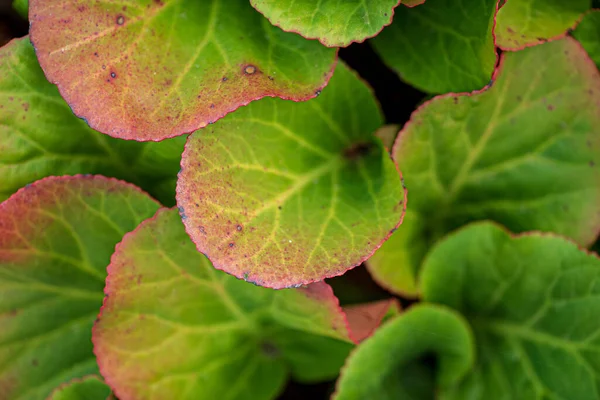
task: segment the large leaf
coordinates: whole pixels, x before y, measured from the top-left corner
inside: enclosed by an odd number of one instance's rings
[[[394,8],[399,5],[400,0],[299,0],[249,0],[252,5],[275,25],[280,27],[284,30],[298,33],[307,38],[317,39],[327,46],[332,47],[347,46],[353,42],[362,42],[367,38],[375,36],[387,25],[391,23],[394,13]]]
[[[575,25],[583,13],[589,9],[591,4],[591,0],[508,0],[498,13],[495,32],[496,44],[504,50],[517,50],[527,46],[536,45],[550,39],[554,39],[566,34],[567,30]]]
[[[405,205],[405,195],[397,168],[379,139],[372,135],[381,123],[380,111],[370,90],[341,63],[330,84],[318,99],[299,104],[276,99],[267,99],[251,104],[204,130],[190,136],[183,158],[177,189],[177,201],[187,230],[198,249],[209,257],[216,268],[257,284],[277,288],[309,283],[341,274],[368,258],[400,223]]]
[[[0,202],[26,184],[51,175],[70,175],[80,173],[101,174],[127,180],[142,187],[166,205],[174,204],[175,183],[185,139],[181,137],[157,143],[141,143],[114,139],[90,129],[83,121],[74,116],[69,107],[60,96],[55,86],[48,82],[39,66],[28,38],[15,40],[0,49]]]
[[[134,0],[114,0],[108,1],[76,0],[59,3],[47,0],[32,0],[30,6],[31,38],[36,48],[38,58],[49,80],[57,84],[61,93],[78,116],[86,119],[92,128],[119,138],[143,140],[158,140],[191,132],[211,123],[250,101],[267,96],[298,100],[311,99],[326,83],[332,71],[337,51],[275,27],[251,7],[248,0]]]
[[[461,92],[480,89],[489,83],[495,66],[496,56],[492,31],[497,4],[497,0],[468,1],[464,0],[429,0],[424,4],[416,8],[398,7],[393,23],[371,42],[385,62],[400,75],[403,80],[424,91],[432,93]]]
[[[92,352],[91,328],[102,303],[102,292],[106,275],[106,269],[115,246],[125,234],[154,213],[159,206],[149,196],[132,186],[116,180],[99,177],[60,177],[41,180],[21,190],[0,205],[0,327],[0,398],[4,400],[21,399],[33,400],[44,399],[58,385],[71,379],[97,372],[96,361]]]
[[[488,90],[470,95],[452,95],[437,97],[416,111],[397,139],[394,150],[394,156],[405,175],[410,197],[410,206],[406,216],[406,224],[387,241],[368,265],[377,280],[394,291],[417,295],[416,276],[424,252],[441,236],[469,221],[491,219],[500,222],[516,232],[531,230],[552,231],[572,238],[583,246],[592,243],[600,227],[600,131],[600,77],[598,71],[578,43],[569,37],[518,52],[504,54],[494,85]]]
[[[580,42],[600,70],[600,10],[592,10],[584,16],[573,33],[573,36]]]
[[[214,269],[203,255],[198,253],[186,233],[176,210],[162,210],[152,219],[145,222],[119,244],[109,267],[104,307],[94,330],[94,348],[102,374],[120,399],[192,399],[197,400],[222,398],[259,400],[273,398],[281,389],[289,373],[302,381],[329,379],[335,376],[352,346],[343,313],[330,287],[322,282],[299,289],[273,290],[256,286]]]
[[[600,259],[577,249],[577,245],[562,238],[537,233],[514,237],[496,225],[489,223],[477,223],[451,235],[432,250],[425,262],[422,278],[423,297],[426,301],[444,304],[461,312],[469,321],[475,333],[478,358],[476,367],[461,384],[451,389],[442,388],[439,398],[460,400],[543,399],[596,400],[600,398],[600,315]]]
[[[111,389],[96,376],[91,375],[80,379],[75,379],[64,385],[56,389],[48,399],[49,400],[107,400],[111,398]]]
[[[434,399],[434,385],[446,387],[459,381],[469,370],[474,363],[473,339],[469,327],[462,317],[451,310],[436,305],[417,305],[388,323],[360,345],[356,349],[347,360],[337,385],[335,400],[365,400]],[[435,377],[423,365],[423,359],[432,355],[436,357],[437,373]]]

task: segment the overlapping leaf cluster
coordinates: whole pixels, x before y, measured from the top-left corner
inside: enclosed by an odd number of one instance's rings
[[[338,379],[330,391],[334,399],[600,399],[600,374],[600,259],[578,247],[592,247],[600,229],[600,18],[589,0],[557,1],[233,0],[229,2],[180,0],[90,1],[15,0],[14,7],[30,21],[30,34],[0,49],[0,399],[276,399],[290,379],[305,384]],[[372,90],[338,56],[338,48],[367,40],[385,64],[428,98],[399,131],[388,125]],[[323,280],[340,275],[364,262],[375,282],[400,298],[421,301],[403,312],[394,297],[363,304],[339,304],[344,282],[331,286]]]

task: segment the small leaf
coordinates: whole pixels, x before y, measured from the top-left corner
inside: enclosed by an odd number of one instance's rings
[[[94,329],[94,349],[103,375],[120,399],[140,398],[191,399],[197,400],[223,398],[234,399],[272,399],[280,392],[289,373],[302,382],[329,379],[335,376],[352,346],[343,313],[330,287],[322,282],[299,289],[273,290],[246,283],[213,268],[205,257],[196,250],[186,233],[176,210],[162,210],[152,219],[145,222],[118,245],[109,267],[104,307]]]
[[[405,195],[398,170],[380,141],[373,134],[381,124],[380,112],[372,93],[346,66],[340,64],[328,87],[318,99],[299,104],[275,99],[265,99],[242,109],[204,130],[190,136],[183,158],[177,189],[177,200],[186,229],[199,250],[208,256],[214,266],[236,276],[263,286],[280,288],[309,283],[338,275],[359,264],[371,255],[399,224],[403,215]]]
[[[600,349],[600,301],[600,259],[577,249],[577,245],[564,239],[546,234],[532,233],[514,237],[500,227],[490,223],[477,223],[450,235],[434,248],[425,261],[422,277],[423,300],[446,305],[460,311],[469,321],[475,334],[478,358],[475,368],[461,384],[451,388],[441,388],[439,399],[474,400],[519,399],[554,399],[587,400],[599,399]]]
[[[75,379],[55,390],[47,400],[106,400],[110,398],[111,394],[111,389],[100,379],[96,376],[91,375],[80,379]]]
[[[424,4],[415,8],[398,7],[392,25],[385,29],[371,42],[386,64],[398,73],[402,79],[423,91],[433,93],[464,92],[483,88],[490,81],[496,61],[496,56],[492,31],[498,0],[469,1],[465,0],[429,0]]]
[[[573,33],[573,35],[582,45],[600,70],[600,10],[592,10],[584,16]]]
[[[17,11],[23,18],[27,19],[28,17],[28,0],[13,0],[12,5],[13,9]]]
[[[309,39],[317,39],[329,47],[344,47],[354,42],[361,42],[370,37],[377,35],[383,28],[391,23],[394,13],[394,8],[399,5],[400,0],[347,0],[342,2],[335,0],[250,0],[251,5],[268,18],[275,25],[289,32],[295,32]]]
[[[474,362],[473,339],[468,325],[459,314],[444,307],[426,304],[414,306],[376,331],[374,335],[360,344],[347,360],[338,383],[334,400],[362,400],[367,399],[388,400],[420,398],[434,398],[432,385],[422,391],[428,396],[413,397],[409,395],[415,390],[415,379],[428,379],[420,373],[418,377],[412,374],[410,370],[423,368],[418,365],[422,358],[434,354],[437,362],[437,375],[434,379],[441,388],[458,382],[469,370]]]
[[[386,320],[396,315],[400,312],[400,303],[394,298],[367,303],[349,305],[342,308],[347,317],[349,327],[352,337],[355,342],[360,342],[368,337]]]
[[[140,186],[165,204],[170,205],[174,203],[175,183],[185,139],[181,137],[157,143],[141,143],[114,139],[90,129],[85,122],[75,117],[69,107],[60,96],[56,87],[48,82],[39,66],[28,38],[14,40],[0,49],[0,201],[5,199],[21,187],[47,176],[71,175],[80,173],[101,174],[127,180]]]
[[[22,399],[33,400],[44,399],[59,385],[72,379],[97,372],[97,365],[92,351],[91,328],[102,302],[102,293],[108,264],[115,245],[125,234],[154,213],[159,205],[134,186],[115,180],[102,177],[78,177],[47,178],[22,189],[0,205],[0,327],[0,396],[3,400]]]
[[[79,0],[49,4],[48,0],[33,0],[30,5],[31,35],[41,65],[50,82],[57,84],[61,93],[77,115],[85,119],[92,128],[115,137],[148,141],[154,141],[189,133],[205,126],[253,100],[268,96],[297,100],[311,99],[329,80],[337,52],[292,33],[285,33],[270,24],[244,0],[141,0],[134,2],[123,0],[110,1]]]
[[[392,148],[397,135],[400,129],[400,125],[384,125],[375,132],[375,136],[380,138],[385,147],[391,151]]]
[[[516,50],[539,44],[547,40],[558,38],[565,35],[568,29],[574,27],[581,15],[590,8],[591,0],[508,0],[498,13],[495,30],[496,44],[504,50]]]
[[[369,268],[376,280],[395,292],[416,295],[418,291],[417,276],[421,259],[430,245],[447,233],[470,221],[489,219],[499,222],[516,232],[535,230],[555,232],[573,239],[582,245],[592,244],[600,227],[600,138],[598,134],[600,123],[600,74],[579,44],[569,37],[513,53],[504,53],[495,82],[489,90],[468,95],[450,95],[437,97],[416,111],[397,139],[393,155],[406,177],[405,181],[410,193],[410,205],[405,224],[369,261]]]

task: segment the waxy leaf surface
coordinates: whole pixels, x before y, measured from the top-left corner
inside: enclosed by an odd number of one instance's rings
[[[386,64],[396,71],[404,81],[426,92],[433,93],[460,92],[482,89],[490,81],[496,61],[493,35],[494,17],[496,12],[497,0],[468,1],[464,0],[429,0],[424,4],[415,8],[400,7],[396,9],[393,23],[375,38],[371,42]]]
[[[107,400],[111,399],[111,389],[100,379],[96,376],[91,375],[80,379],[75,379],[63,385],[54,391],[48,400]]]
[[[578,40],[595,63],[600,70],[600,10],[593,10],[585,15],[573,33],[573,36]]]
[[[309,39],[317,39],[329,47],[342,47],[347,46],[353,42],[361,42],[368,38],[376,35],[387,25],[391,23],[394,13],[394,8],[401,2],[397,0],[260,0],[249,0],[253,7],[263,14],[275,25],[289,32],[295,32]]]
[[[143,188],[166,205],[174,204],[176,178],[186,137],[175,138],[158,143],[142,143],[111,138],[89,128],[86,123],[74,115],[55,87],[45,79],[28,38],[14,40],[0,49],[0,202],[25,185],[47,176],[71,175],[81,173],[100,174],[126,180]]]
[[[268,96],[299,100],[311,99],[326,84],[334,65],[336,51],[273,26],[245,0],[161,0],[110,1],[78,0],[63,2],[43,0],[32,0],[30,6],[31,38],[41,65],[50,81],[56,84],[76,115],[86,119],[92,128],[115,137],[140,140],[159,140],[195,131],[253,100]]]
[[[259,285],[280,288],[309,283],[338,275],[359,264],[372,254],[399,224],[403,215],[405,195],[397,168],[380,141],[373,134],[381,124],[380,112],[370,90],[345,65],[340,64],[330,83],[319,98],[303,103],[294,103],[276,99],[267,99],[251,104],[204,130],[190,136],[184,154],[177,189],[177,202],[188,233],[201,252],[207,255],[215,267]]]
[[[413,306],[406,312],[387,323],[357,347],[347,360],[338,383],[334,400],[362,400],[367,399],[388,400],[411,399],[427,400],[435,398],[432,388],[436,385],[446,387],[459,381],[469,370],[474,363],[473,339],[469,326],[459,314],[444,307],[429,304]],[[436,357],[437,377],[420,364],[423,358],[432,355]]]
[[[442,388],[438,393],[440,399],[447,400],[553,399],[596,400],[600,398],[600,319],[596,317],[600,314],[600,259],[577,249],[577,245],[565,239],[546,234],[532,233],[514,237],[497,225],[490,223],[476,223],[451,235],[438,244],[426,258],[422,276],[423,297],[425,301],[443,304],[457,310],[469,320],[475,335],[477,359],[475,367],[461,383],[452,388]]]
[[[163,209],[153,218],[145,222],[118,245],[108,270],[106,297],[100,317],[94,328],[94,349],[102,374],[119,399],[158,399],[199,400],[220,398],[258,400],[275,398],[290,374],[300,381],[328,380],[336,375],[352,347],[345,317],[330,287],[322,282],[298,289],[271,290],[247,283],[212,267],[206,257],[199,253],[187,235],[176,210]]]
[[[394,291],[416,295],[418,291],[416,282],[421,258],[433,242],[450,231],[470,221],[488,219],[500,222],[516,233],[531,230],[551,231],[571,238],[582,245],[589,245],[596,238],[600,224],[600,74],[581,46],[570,37],[511,53],[505,53],[493,86],[488,90],[470,95],[448,95],[435,98],[417,110],[396,140],[394,156],[405,176],[405,181],[410,194],[410,205],[402,229],[395,233],[369,262],[370,270],[377,281]]]
[[[539,44],[549,39],[554,39],[566,34],[568,29],[574,27],[584,12],[589,9],[591,4],[590,0],[508,0],[498,12],[495,33],[497,45],[504,50],[517,50],[525,47]]]
[[[102,294],[108,265],[116,244],[142,221],[151,216],[160,207],[149,196],[133,186],[117,180],[100,177],[78,177],[47,178],[22,189],[0,205],[0,327],[0,398],[4,400],[21,399],[33,400],[44,399],[59,385],[72,379],[97,372],[97,365],[92,351],[91,328],[102,304]]]

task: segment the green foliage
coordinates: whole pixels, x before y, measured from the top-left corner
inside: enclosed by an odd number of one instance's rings
[[[0,46],[0,400],[286,400],[302,398],[348,400],[446,400],[545,399],[600,400],[600,258],[578,246],[600,249],[600,22],[599,0],[102,0],[13,0],[13,12],[0,22],[0,43],[23,34],[29,17],[29,35]]]

